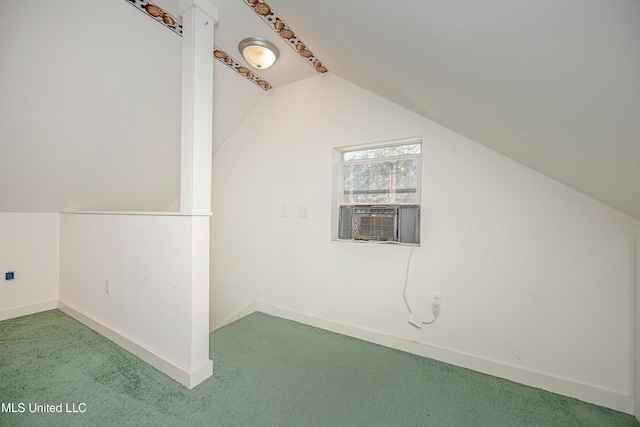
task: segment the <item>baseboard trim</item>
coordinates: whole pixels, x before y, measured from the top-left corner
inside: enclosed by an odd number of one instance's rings
[[[0,310],[0,321],[11,319],[50,310],[57,309],[57,300],[51,300],[22,306],[8,309]]]
[[[423,342],[411,341],[401,337],[389,335],[376,331],[307,314],[261,301],[254,301],[225,323],[229,323],[256,311],[283,318],[363,340],[469,369],[515,382],[574,398],[586,402],[634,415],[634,397],[608,390],[516,366],[510,365],[445,348],[438,347]]]
[[[191,389],[212,375],[213,369],[213,363],[210,359],[203,365],[192,371],[188,370],[148,348],[139,342],[123,333],[102,323],[102,322],[88,314],[66,302],[59,300],[57,306],[58,309],[76,320],[92,329],[144,361],[176,381],[188,388]]]

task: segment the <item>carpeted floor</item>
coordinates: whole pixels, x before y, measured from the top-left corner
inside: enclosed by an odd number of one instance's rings
[[[210,339],[211,357],[214,362],[214,375],[192,390],[188,390],[103,337],[57,310],[0,322],[0,426],[403,426],[640,426],[632,416],[544,391],[267,315],[255,313],[213,332]],[[63,412],[32,413],[38,404],[42,409],[61,408]]]

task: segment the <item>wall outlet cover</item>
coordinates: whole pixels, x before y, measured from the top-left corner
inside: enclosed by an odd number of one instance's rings
[[[438,304],[442,309],[443,298],[442,294],[436,293],[432,293],[431,298],[432,305],[433,304]]]

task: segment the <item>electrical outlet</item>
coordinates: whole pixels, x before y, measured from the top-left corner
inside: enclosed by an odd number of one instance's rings
[[[301,218],[307,218],[308,216],[308,207],[306,206],[299,206],[298,209],[298,217]]]
[[[442,304],[443,300],[442,294],[436,293],[432,293],[431,298],[432,305],[435,304],[439,304],[440,308],[442,308]]]
[[[439,315],[442,308],[442,295],[437,293],[432,293],[432,299],[431,297],[432,305],[432,311],[434,316],[436,317]]]
[[[110,294],[110,280],[107,279],[105,282],[105,292],[108,294]]]

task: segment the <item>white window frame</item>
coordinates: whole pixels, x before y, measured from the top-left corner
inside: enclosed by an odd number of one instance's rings
[[[362,163],[381,162],[387,159],[399,160],[408,158],[417,159],[416,196],[416,202],[376,203],[377,206],[408,205],[421,205],[422,156],[422,143],[423,141],[421,137],[413,137],[404,139],[367,144],[335,147],[333,150],[333,160],[334,169],[332,187],[332,205],[331,240],[338,241],[343,241],[338,239],[338,234],[339,214],[340,206],[364,204],[366,203],[346,203],[344,195],[344,165]],[[345,152],[359,151],[363,150],[406,145],[420,144],[420,153],[400,156],[394,156],[345,162],[343,158]]]

